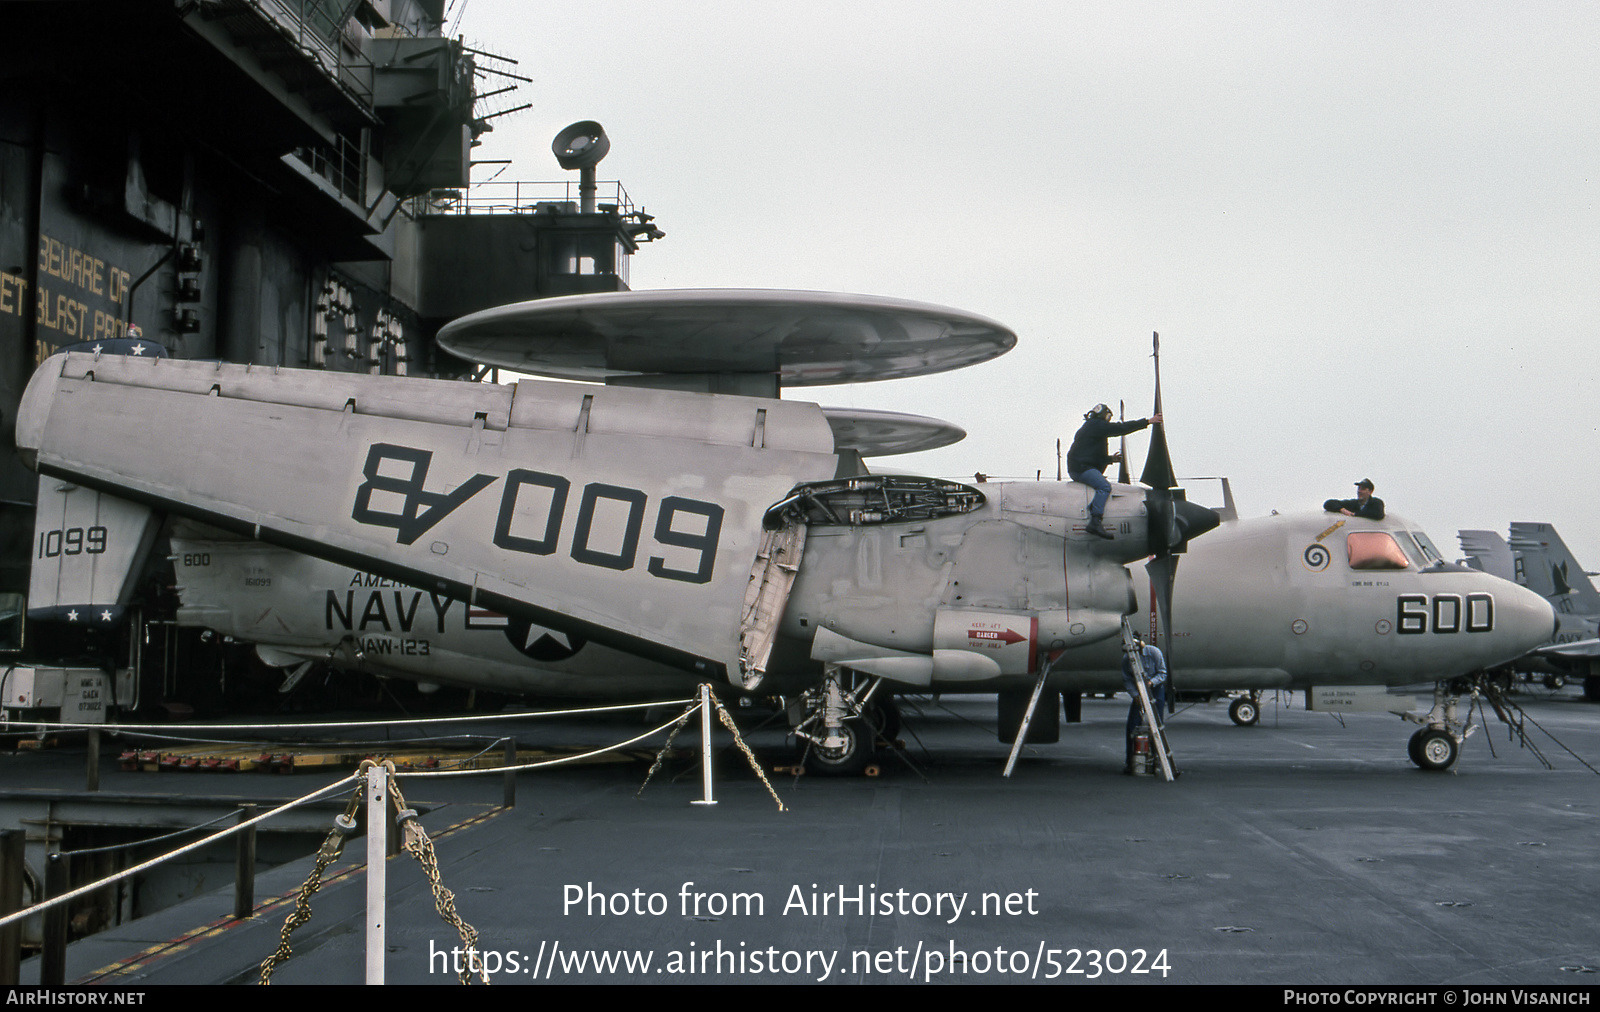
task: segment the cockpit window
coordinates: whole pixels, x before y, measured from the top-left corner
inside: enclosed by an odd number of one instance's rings
[[[1406,555],[1388,532],[1352,532],[1347,537],[1347,549],[1350,568],[1357,570],[1404,570],[1410,565]]]
[[[1418,531],[1407,532],[1416,543],[1421,551],[1426,566],[1440,565],[1444,561],[1438,550],[1425,533]]]
[[[1412,564],[1418,568],[1427,568],[1429,561],[1425,553],[1413,537],[1406,533],[1395,534],[1396,540]]]

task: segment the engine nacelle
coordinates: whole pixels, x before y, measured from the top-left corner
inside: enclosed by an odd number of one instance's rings
[[[1026,676],[1036,672],[1048,653],[1089,644],[1118,634],[1124,612],[1100,609],[1050,610],[1039,612],[1010,612],[991,609],[939,608],[935,614],[933,647],[930,653],[915,653],[851,639],[824,627],[816,631],[812,646],[812,658],[907,684],[925,687],[940,683],[980,682],[1003,676]]]
[[[974,662],[949,655],[969,655],[993,662],[996,675],[1027,675],[1037,671],[1046,653],[1081,646],[1115,635],[1120,629],[1123,612],[1103,609],[1056,609],[1022,612],[1009,612],[986,609],[939,608],[935,617],[934,634],[935,680],[960,681],[959,667],[972,667]],[[940,655],[946,655],[947,674],[941,673]]]
[[[811,658],[915,685],[973,682],[1035,674],[1051,652],[1077,648],[1118,634],[1122,617],[1135,609],[1135,598],[1126,562],[1143,554],[1142,503],[1127,496],[1107,518],[1131,533],[1109,543],[1082,533],[1087,490],[1071,483],[994,484],[977,488],[925,479],[871,476],[828,485],[804,487],[769,513],[769,532],[805,530],[804,549],[771,547],[751,586],[774,586],[774,564],[794,582],[782,618],[781,635],[807,643]],[[747,608],[750,616],[775,609]],[[881,517],[866,508],[880,503]]]

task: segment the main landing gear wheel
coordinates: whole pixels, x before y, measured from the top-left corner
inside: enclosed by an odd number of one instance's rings
[[[1231,703],[1229,710],[1229,716],[1236,725],[1243,726],[1251,726],[1256,724],[1260,717],[1260,709],[1254,700],[1249,697],[1238,697]]]
[[[892,742],[898,737],[901,727],[901,719],[899,709],[894,697],[885,695],[871,701],[867,706],[865,712],[865,719],[869,721],[877,737],[882,740]]]
[[[804,763],[807,770],[813,774],[825,776],[848,776],[857,775],[864,771],[873,753],[872,732],[859,720],[852,719],[843,723],[838,731],[843,743],[834,749],[811,742],[806,752]]]
[[[1441,771],[1450,769],[1456,762],[1458,755],[1458,745],[1454,738],[1447,732],[1437,728],[1423,728],[1413,735],[1408,745],[1408,751],[1413,762],[1424,770]]]

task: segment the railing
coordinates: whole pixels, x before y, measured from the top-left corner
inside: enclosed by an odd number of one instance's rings
[[[374,64],[364,56],[346,47],[341,40],[346,22],[335,22],[333,12],[345,9],[348,5],[326,0],[240,0],[271,24],[311,62],[355,99],[370,109],[373,102]]]
[[[365,205],[366,175],[366,160],[359,146],[340,134],[332,146],[323,145],[297,148],[292,155],[313,172],[327,180],[341,196],[359,205]]]
[[[628,739],[578,754],[518,763],[514,737],[501,738],[488,748],[504,744],[506,762],[501,768],[418,771],[397,771],[392,762],[364,760],[359,771],[263,813],[248,805],[209,824],[236,817],[237,824],[96,881],[68,889],[70,853],[56,852],[47,857],[46,891],[50,897],[21,910],[0,911],[0,936],[10,948],[18,937],[3,930],[33,915],[45,916],[39,984],[52,987],[65,983],[66,903],[236,834],[243,834],[238,849],[234,918],[243,919],[253,914],[254,834],[257,823],[355,786],[342,815],[338,816],[317,854],[316,864],[281,932],[279,948],[262,963],[260,983],[269,983],[274,968],[290,955],[289,942],[292,932],[310,917],[310,900],[322,883],[322,872],[341,855],[345,840],[359,828],[356,816],[365,801],[367,838],[366,982],[383,984],[386,929],[386,857],[393,843],[419,861],[433,888],[440,916],[459,929],[470,967],[478,939],[476,931],[456,914],[449,891],[442,889],[432,843],[400,793],[398,779],[502,774],[505,779],[505,809],[515,805],[515,775],[519,772],[547,768],[618,750],[667,731],[667,739],[640,791],[658,771],[679,730],[698,715],[701,741],[702,797],[691,804],[713,805],[711,734],[714,716],[726,727],[781,811],[785,808],[722,704],[703,683],[693,699],[533,712],[387,721],[359,721],[270,726],[275,730],[502,721],[637,710],[681,703],[686,708],[676,717]],[[169,725],[98,725],[29,721],[30,727],[164,734]],[[12,871],[0,877],[20,879],[22,834],[13,832],[0,839],[0,862]],[[186,732],[213,730],[237,732],[257,725],[183,725]],[[19,963],[14,954],[0,954],[0,973],[10,974]],[[473,965],[486,984],[489,972]]]
[[[540,203],[571,203],[576,208],[580,200],[578,180],[477,182],[464,190],[437,190],[408,202],[408,210],[413,216],[535,213]],[[619,180],[596,182],[596,205],[614,206],[621,215],[633,214],[637,209]]]

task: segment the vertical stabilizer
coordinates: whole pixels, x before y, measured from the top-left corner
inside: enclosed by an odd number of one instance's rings
[[[1547,523],[1515,522],[1511,526],[1510,549],[1519,556],[1517,580],[1556,604],[1558,610],[1570,614],[1600,615],[1600,595],[1553,527]],[[1562,607],[1562,601],[1570,602],[1570,607]]]
[[[1497,532],[1482,530],[1464,530],[1458,530],[1458,536],[1464,556],[1463,562],[1472,568],[1511,582],[1518,582],[1511,550],[1504,539]]]
[[[40,480],[32,555],[28,615],[31,620],[110,628],[120,624],[140,570],[159,526],[152,509],[61,480],[46,478]]]

